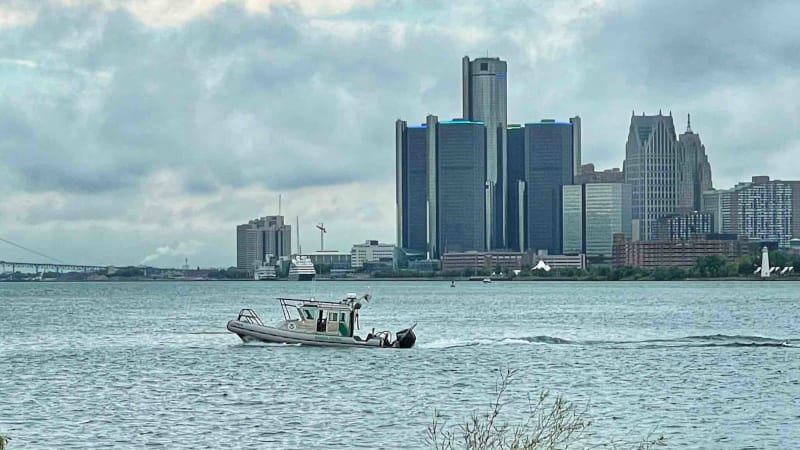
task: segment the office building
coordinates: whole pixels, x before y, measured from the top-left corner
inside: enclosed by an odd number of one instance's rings
[[[574,164],[572,124],[550,120],[543,120],[539,122],[526,124],[524,130],[524,148],[525,200],[524,226],[525,250],[545,250],[551,254],[562,254],[562,186],[573,184]]]
[[[395,246],[391,244],[380,243],[376,240],[368,240],[361,244],[357,244],[353,245],[350,253],[351,257],[351,267],[354,269],[362,269],[366,264],[373,263],[388,263],[390,267],[394,259],[394,252]]]
[[[506,203],[506,247],[510,250],[522,252],[525,250],[524,226],[525,175],[524,162],[525,147],[524,142],[524,129],[520,124],[508,125],[507,134],[507,151],[509,164],[507,166],[508,195]]]
[[[578,185],[566,185],[562,187],[563,209],[563,253],[568,255],[573,254],[584,254],[588,257],[603,260],[610,260],[613,252],[613,234],[620,233],[630,240],[631,234],[631,187],[622,183],[593,183]]]
[[[471,60],[466,55],[462,60],[462,117],[467,120],[484,123],[486,127],[486,169],[485,177],[490,193],[485,210],[485,221],[490,237],[488,244],[491,248],[504,248],[505,214],[504,199],[506,199],[508,186],[505,180],[505,169],[507,158],[507,145],[505,136],[507,124],[507,62],[495,57],[478,58]]]
[[[605,183],[624,183],[625,181],[623,172],[618,168],[613,168],[600,171],[595,171],[595,165],[591,163],[586,164],[582,164],[579,172],[574,179],[574,184]]]
[[[487,250],[489,241],[485,214],[491,192],[486,179],[486,128],[481,122],[458,119],[428,124],[429,129],[435,126],[435,201],[436,245],[433,257],[437,258],[440,253],[474,250]]]
[[[291,254],[291,226],[284,223],[284,216],[267,216],[251,220],[247,224],[237,225],[237,268],[245,270],[252,270],[263,263],[274,263],[278,259],[288,259]]]
[[[427,138],[428,132],[426,124],[408,126],[405,121],[397,120],[396,125],[396,192],[397,222],[397,241],[399,247],[424,252],[427,248],[427,179],[428,155]]]
[[[573,164],[574,168],[573,173],[573,179],[582,172],[581,153],[581,120],[580,116],[576,116],[569,119],[569,121],[572,126],[572,130],[573,136],[572,140],[573,156]]]
[[[626,184],[631,184],[633,229],[633,237],[637,240],[651,240],[655,238],[657,220],[664,216],[675,212],[677,201],[677,160],[678,145],[672,115],[665,116],[660,113],[654,116],[632,115],[626,147],[626,156],[623,167]]]
[[[701,210],[702,212],[711,214],[713,218],[713,229],[715,233],[737,233],[737,208],[736,191],[732,189],[727,190],[710,190],[702,193]]]
[[[705,147],[701,142],[699,134],[693,132],[691,128],[690,115],[687,120],[687,131],[680,135],[678,139],[677,189],[676,209],[683,212],[698,211],[702,209],[702,193],[712,189],[711,168],[705,151]]]
[[[679,213],[665,216],[660,218],[657,223],[656,240],[691,240],[693,235],[716,233],[713,224],[713,215],[709,213],[695,211],[681,214]]]

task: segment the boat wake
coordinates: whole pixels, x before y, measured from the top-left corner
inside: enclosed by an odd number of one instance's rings
[[[674,338],[635,340],[570,340],[546,335],[515,337],[462,339],[444,339],[421,344],[422,348],[441,349],[477,346],[520,345],[531,345],[535,344],[549,345],[597,346],[607,348],[667,348],[690,347],[764,347],[787,348],[800,348],[800,338],[786,339],[780,339],[758,336],[716,334],[712,335],[689,336]]]

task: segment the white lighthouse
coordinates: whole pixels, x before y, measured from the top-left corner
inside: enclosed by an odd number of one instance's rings
[[[768,250],[765,245],[762,249],[762,256],[760,276],[763,278],[768,278],[770,275],[770,270]]]

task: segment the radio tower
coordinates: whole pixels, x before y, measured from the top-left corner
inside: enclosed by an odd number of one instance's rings
[[[315,227],[320,230],[320,251],[324,251],[324,234],[328,232],[324,226],[324,223],[320,223]]]

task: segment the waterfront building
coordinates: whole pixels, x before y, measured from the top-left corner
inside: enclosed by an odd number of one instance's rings
[[[427,183],[428,151],[427,140],[428,132],[426,124],[409,126],[405,121],[396,120],[396,197],[397,219],[397,242],[399,247],[424,252],[427,248]]]
[[[699,257],[719,256],[727,258],[734,258],[749,253],[748,241],[744,239],[737,239],[735,235],[704,235],[700,234],[693,236],[691,240],[685,241],[667,241],[663,240],[645,241],[634,241],[626,239],[622,233],[614,234],[613,255],[613,266],[618,267],[634,267],[652,269],[673,266],[684,268],[694,267]]]
[[[710,190],[702,193],[701,210],[702,212],[711,214],[713,218],[713,229],[715,233],[736,233],[737,227],[737,203],[735,190],[730,189],[728,190]]]
[[[687,120],[687,131],[678,137],[677,187],[676,209],[680,211],[699,211],[702,206],[702,193],[713,189],[711,177],[711,168],[705,151],[705,147],[701,142],[699,134],[693,132],[691,128],[690,115]]]
[[[395,246],[392,244],[379,243],[379,240],[368,240],[361,244],[353,244],[351,251],[351,267],[354,269],[362,269],[366,264],[373,263],[387,263],[391,266],[394,259],[394,252]]]
[[[495,57],[478,58],[471,60],[467,55],[462,58],[462,117],[467,120],[484,123],[486,127],[486,155],[485,178],[489,192],[485,209],[485,223],[490,236],[486,244],[493,248],[504,248],[505,214],[504,200],[507,196],[508,183],[504,180],[507,157],[506,129],[507,125],[507,62]]]
[[[520,270],[525,263],[526,254],[521,252],[486,252],[471,251],[467,252],[449,252],[444,254],[442,258],[442,270],[445,272],[454,272],[466,270],[485,270],[494,271],[499,267],[504,274],[508,274],[508,271],[516,270]]]
[[[300,254],[295,256],[307,258],[312,262],[314,266],[328,266],[333,270],[347,270],[351,269],[351,254],[334,250],[321,250],[312,252]]]
[[[657,221],[656,240],[689,240],[694,235],[699,233],[704,234],[714,233],[713,220],[713,214],[695,211],[690,213],[668,215],[661,218]]]
[[[544,120],[540,122],[526,124],[524,130],[524,166],[525,183],[524,246],[526,250],[545,250],[551,254],[562,254],[562,186],[573,184],[574,163],[572,124],[550,120]]]
[[[285,224],[283,215],[267,216],[251,220],[247,224],[237,225],[237,268],[245,270],[253,271],[255,267],[276,262],[272,259],[288,259],[291,254],[291,225]]]
[[[487,250],[489,242],[488,230],[485,213],[492,192],[486,178],[486,128],[481,122],[458,119],[428,124],[429,129],[435,126],[435,196],[436,250],[432,256],[436,258],[442,253],[453,251]]]
[[[650,240],[655,238],[657,219],[675,212],[677,201],[677,153],[678,145],[672,115],[665,116],[660,113],[654,116],[632,115],[626,147],[626,156],[623,167],[625,182],[631,186],[632,203],[633,239]]]
[[[562,189],[562,198],[563,254],[584,254],[588,257],[610,260],[612,256],[613,234],[622,233],[626,238],[631,239],[631,187],[623,183],[591,183],[578,185],[565,185]]]
[[[529,252],[527,261],[533,269],[542,262],[551,269],[586,269],[586,254],[564,255],[560,255],[548,254],[545,250],[535,252]]]
[[[605,183],[624,183],[625,181],[623,172],[618,168],[613,168],[600,171],[595,171],[595,166],[591,163],[581,165],[579,173],[574,177],[574,184]]]

